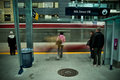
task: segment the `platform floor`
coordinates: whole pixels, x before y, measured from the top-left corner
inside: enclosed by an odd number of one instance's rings
[[[0,54],[0,80],[120,80],[120,69],[114,68],[113,70],[109,70],[109,65],[102,66],[98,67],[93,66],[92,63],[92,62],[89,57],[89,54],[64,54],[64,57],[60,60],[56,60],[56,54],[35,54],[34,57],[35,59],[32,67],[30,68],[24,68],[24,72],[20,75],[18,75],[19,67],[19,62],[18,55],[12,56],[11,56],[7,54]],[[71,77],[65,77],[61,76],[57,73],[58,71],[59,70],[64,68],[71,68],[77,70],[79,72],[77,76]],[[47,60],[45,60],[49,57],[51,59]]]

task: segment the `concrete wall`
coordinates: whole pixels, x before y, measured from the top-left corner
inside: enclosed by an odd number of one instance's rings
[[[58,2],[58,8],[32,8],[39,14],[49,15],[58,14],[59,18],[70,18],[70,16],[66,16],[65,13],[65,7],[69,6],[68,5],[68,2],[72,1],[70,0],[64,0],[64,3],[63,0],[32,0],[32,2]],[[25,14],[25,8],[20,8],[19,11],[20,14]],[[24,2],[24,0],[19,0],[19,2]]]
[[[1,11],[0,16],[0,23],[8,23],[12,22],[13,23],[14,22],[13,9],[13,4],[12,0],[0,0],[0,7]],[[4,14],[10,14],[11,16],[11,20],[9,21],[5,21]],[[4,1],[10,1],[10,8],[4,8]]]

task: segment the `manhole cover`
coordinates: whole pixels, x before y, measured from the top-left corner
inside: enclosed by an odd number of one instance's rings
[[[66,69],[62,69],[58,71],[58,74],[62,76],[69,77],[76,76],[78,73],[79,72],[73,69],[67,68]]]

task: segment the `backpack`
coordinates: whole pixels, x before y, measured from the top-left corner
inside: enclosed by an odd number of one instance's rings
[[[62,40],[60,39],[59,39],[56,41],[56,45],[61,45],[62,44]]]

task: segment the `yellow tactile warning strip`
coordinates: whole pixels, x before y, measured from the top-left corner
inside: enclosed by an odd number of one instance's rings
[[[90,52],[63,52],[63,54],[90,54]],[[34,54],[57,54],[57,52],[34,52]],[[0,54],[11,54],[8,52],[0,52]],[[102,51],[102,53],[103,53],[103,52]],[[16,52],[16,54],[17,54],[17,53]]]

